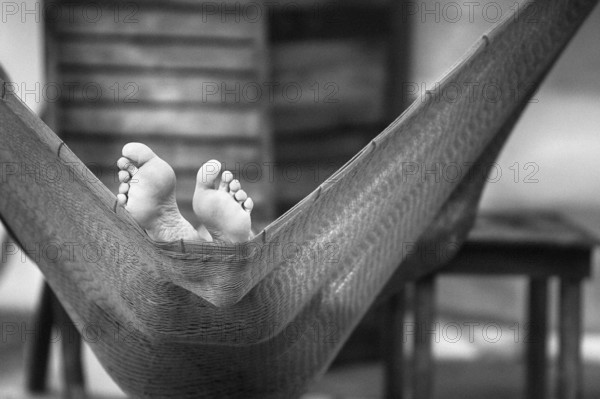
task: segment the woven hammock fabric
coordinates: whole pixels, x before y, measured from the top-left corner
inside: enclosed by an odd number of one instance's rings
[[[249,242],[237,245],[185,242],[162,244],[152,243],[115,199],[58,137],[3,86],[0,108],[0,154],[4,167],[0,188],[0,216],[21,246],[33,256],[49,283],[112,378],[132,397],[173,398],[290,398],[300,395],[309,381],[319,377],[406,255],[404,244],[417,242],[421,238],[459,240],[466,230],[484,179],[426,179],[406,168],[484,163],[495,156],[530,96],[597,1],[593,0],[528,2],[519,9],[523,16],[535,9],[536,21],[511,15],[481,39],[442,81],[438,90],[416,101],[405,113],[324,184]],[[439,93],[458,87],[473,87],[474,81],[480,89],[494,84],[500,94],[494,101],[477,91],[449,102]],[[400,280],[426,272],[406,262],[399,267]]]

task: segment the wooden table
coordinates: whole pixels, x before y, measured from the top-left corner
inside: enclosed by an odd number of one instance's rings
[[[581,332],[582,281],[591,275],[591,258],[596,241],[591,235],[567,218],[555,213],[522,213],[518,214],[491,214],[479,216],[469,238],[456,257],[449,262],[446,267],[418,280],[415,285],[414,310],[417,329],[430,327],[434,321],[435,278],[439,275],[506,275],[523,276],[529,280],[529,295],[527,309],[529,323],[526,360],[526,399],[548,398],[547,370],[548,304],[548,284],[550,278],[558,278],[560,287],[558,314],[559,352],[557,376],[557,397],[563,399],[580,398],[582,391]],[[412,391],[416,399],[432,398],[434,362],[430,335],[416,332],[413,365]],[[395,361],[387,362],[388,373],[387,398],[402,398],[403,387],[398,374],[402,367],[402,349],[394,348]],[[404,306],[395,306],[397,314],[389,318],[396,321],[395,326],[401,325],[404,318]],[[396,341],[405,342],[400,332],[401,327],[395,327]]]

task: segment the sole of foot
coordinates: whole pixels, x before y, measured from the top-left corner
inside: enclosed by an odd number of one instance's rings
[[[240,181],[234,179],[231,172],[227,171],[221,172],[222,166],[219,161],[212,160],[205,163],[198,171],[193,203],[194,212],[200,221],[216,241],[224,241],[233,243],[246,241],[252,238],[251,227],[251,219],[250,215],[254,205],[252,200],[241,187]]]
[[[160,158],[146,145],[139,143],[130,143],[123,146],[122,156],[117,163],[119,170],[118,175],[120,183],[119,192],[117,196],[118,202],[128,210],[136,221],[148,234],[154,241],[173,241],[181,238],[188,239],[197,239],[198,235],[194,228],[184,219],[179,211],[175,197],[176,176],[173,170],[169,164]]]

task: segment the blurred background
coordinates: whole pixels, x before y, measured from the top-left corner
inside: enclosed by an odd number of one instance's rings
[[[178,198],[184,214],[191,220],[190,204],[195,170],[209,158],[218,158],[238,176],[256,202],[255,224],[259,229],[299,201],[399,115],[408,102],[424,94],[486,30],[519,4],[511,0],[472,2],[430,1],[406,2],[407,7],[393,13],[387,0],[368,1],[290,0],[261,5],[235,23],[224,24],[219,10],[205,8],[206,20],[195,6],[145,1],[123,3],[119,11],[108,1],[94,2],[104,15],[82,13],[80,8],[44,23],[45,4],[30,0],[17,2],[1,1],[0,60],[21,98],[44,119],[114,192],[114,164],[124,143],[143,140],[178,171]],[[600,236],[600,157],[600,9],[596,9],[575,37],[528,106],[496,164],[496,176],[488,182],[479,208],[484,211],[549,209],[563,211],[591,233]],[[438,397],[480,397],[484,393],[513,398],[521,389],[523,342],[514,339],[511,328],[524,319],[525,280],[521,278],[441,277],[437,284],[437,310],[441,321],[495,322],[508,333],[497,342],[482,340],[434,343],[434,354],[441,363],[435,389]],[[43,280],[33,263],[19,253],[3,257],[0,267],[0,315],[1,321],[28,320],[36,304]],[[310,389],[307,398],[376,398],[382,395],[382,366],[375,355],[364,361],[338,365]],[[584,324],[585,395],[591,398],[600,393],[597,375],[600,370],[600,316],[594,309],[600,298],[595,261],[592,279],[585,283]],[[22,346],[0,340],[0,399],[22,397]],[[121,391],[110,381],[89,351],[84,353],[89,391],[99,397],[119,397]],[[53,393],[60,391],[55,343],[50,382]],[[76,82],[72,94],[66,94],[65,82]],[[550,339],[551,352],[556,354],[556,336]],[[142,32],[138,38],[127,37],[133,32]],[[173,23],[186,14],[182,23]]]

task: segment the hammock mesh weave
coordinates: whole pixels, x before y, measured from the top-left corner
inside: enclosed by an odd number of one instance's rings
[[[285,215],[276,220],[250,242],[237,245],[185,242],[162,244],[152,243],[110,193],[56,135],[3,86],[0,108],[0,154],[3,164],[0,203],[0,217],[24,250],[30,253],[104,367],[125,392],[135,397],[172,398],[288,398],[300,395],[308,382],[320,377],[352,330],[390,279],[397,285],[429,270],[405,259],[407,244],[430,240],[460,241],[466,233],[485,178],[464,176],[457,180],[425,178],[413,168],[471,164],[476,169],[493,160],[528,99],[597,1],[555,1],[525,3],[520,9],[522,16],[535,9],[535,22],[512,14],[479,41],[441,82],[438,90],[426,94],[337,173]],[[473,94],[448,101],[439,94],[454,87],[475,87]],[[493,102],[477,90],[493,84],[500,94]]]

